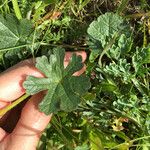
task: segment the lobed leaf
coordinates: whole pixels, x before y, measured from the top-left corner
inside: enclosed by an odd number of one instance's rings
[[[106,13],[103,15],[99,16],[97,20],[92,22],[89,27],[87,31],[90,36],[99,41],[100,41],[103,47],[105,46],[107,39],[107,38],[111,39],[115,34],[117,32],[120,30],[121,30],[121,24],[123,24],[123,19],[119,15],[112,13]]]
[[[28,37],[31,33],[33,29],[32,28],[32,24],[29,20],[25,19],[23,19],[19,21],[15,16],[11,15],[6,15],[5,19],[1,14],[0,16],[0,50],[6,49],[7,48],[11,48],[17,46],[21,46],[19,45],[25,44]]]
[[[111,63],[104,68],[103,67],[103,71],[107,74],[109,74],[115,77],[119,77],[123,79],[122,81],[126,83],[132,81],[130,80],[134,77],[133,76],[130,71],[131,67],[130,63],[129,62],[128,64],[126,59],[119,59],[119,60],[117,64],[113,63]]]
[[[146,72],[147,71],[145,70],[149,71],[148,70],[147,68],[146,70],[143,68],[143,64],[147,64],[150,63],[150,46],[143,48],[137,48],[135,53],[132,58],[133,67],[134,67],[136,73],[138,74],[142,74]]]
[[[44,90],[48,90],[46,95],[43,100],[39,105],[40,110],[46,114],[55,113],[59,111],[71,111],[75,109],[78,105],[80,101],[82,95],[87,92],[87,91],[90,87],[90,82],[88,77],[81,75],[83,76],[72,76],[76,71],[80,70],[83,66],[81,57],[74,54],[73,54],[70,62],[66,68],[64,68],[64,64],[63,64],[65,52],[64,49],[59,48],[55,48],[52,55],[50,55],[49,59],[45,56],[43,56],[39,58],[37,58],[36,62],[36,66],[45,76],[45,78],[38,78],[31,76],[29,76],[25,82],[23,84],[24,88],[25,88],[27,93],[32,95]]]
[[[130,43],[123,46],[122,45],[120,50],[120,43],[124,40],[122,35],[122,37],[118,39],[119,35],[122,33],[126,36],[130,35],[129,34],[129,30],[127,26],[127,25],[124,24],[124,19],[120,16],[118,14],[112,13],[105,13],[97,18],[97,20],[93,21],[89,26],[88,30],[87,31],[89,38],[87,42],[91,50],[92,50],[90,56],[90,61],[92,62],[101,54],[102,56],[102,49],[103,51],[104,49],[103,53],[104,53],[108,54],[106,55],[112,54],[111,58],[115,57],[116,60],[117,57],[119,52],[119,56],[122,52],[121,51],[122,48],[122,50],[126,49],[123,47],[127,47]],[[115,48],[115,52],[112,52],[106,53],[107,49],[108,50],[113,46],[112,50],[113,49]],[[118,46],[117,48],[114,44],[118,41]]]

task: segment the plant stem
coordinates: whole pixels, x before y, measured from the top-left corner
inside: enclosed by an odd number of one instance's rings
[[[82,46],[72,45],[64,44],[60,45],[52,44],[48,43],[40,42],[40,45],[45,46],[51,46],[56,47],[56,46],[60,47],[71,48],[82,49],[83,51],[86,47],[87,50],[87,46]]]
[[[145,17],[149,17],[150,15],[150,11],[146,13],[138,13],[125,16],[125,18],[129,19],[128,18],[130,19],[133,18],[133,19],[138,18],[140,18],[144,16]]]
[[[143,29],[144,34],[143,39],[143,47],[146,47],[147,46],[147,42],[146,29],[146,20],[144,20]]]
[[[128,144],[130,146],[135,146],[130,144],[134,143],[133,142],[144,139],[150,138],[150,136],[145,136],[143,137],[142,137],[135,139],[129,141],[128,143],[126,142],[120,144],[115,146],[112,148],[110,150],[118,148],[123,145]],[[141,145],[141,144],[140,143],[140,145]],[[136,146],[137,146],[137,145],[136,144]]]
[[[104,48],[104,49],[101,54],[99,58],[99,59],[98,63],[101,68],[102,66],[102,58],[103,56],[112,46],[114,44],[117,37],[120,36],[121,32],[117,32],[108,43]]]
[[[120,14],[125,10],[127,5],[128,5],[129,1],[130,0],[122,0],[120,4],[117,9],[117,13]]]
[[[141,86],[139,82],[136,78],[133,78],[132,81],[135,86],[139,91],[142,95],[145,94],[146,94]]]
[[[70,48],[74,48],[75,50],[75,48],[80,50],[81,48],[81,50],[88,49],[88,47],[84,46],[69,45],[67,44],[60,45],[45,43],[41,42],[37,42],[33,44],[39,44],[41,47],[41,45],[44,46],[48,46],[57,47],[57,46],[61,47]],[[22,45],[13,47],[0,49],[1,52],[9,51],[12,50],[26,47],[27,46],[32,46],[32,44],[24,44],[26,45]]]
[[[12,0],[13,7],[17,18],[19,19],[23,19],[22,18],[21,12],[19,7],[18,2],[17,0]]]
[[[0,110],[0,116],[2,116],[10,110],[23,101],[28,97],[31,95],[26,94],[22,96],[12,103],[4,108]]]

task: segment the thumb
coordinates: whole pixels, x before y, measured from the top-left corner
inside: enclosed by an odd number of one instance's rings
[[[9,145],[9,147],[6,147],[6,149],[11,150],[18,150],[18,146],[20,150],[31,150],[29,149],[35,150],[38,143],[40,137],[44,129],[45,129],[49,122],[51,118],[51,114],[50,116],[47,116],[43,113],[38,111],[38,105],[42,98],[43,98],[43,94],[41,93],[39,93],[35,95],[31,97],[31,98],[26,104],[22,111],[21,117],[12,133],[7,137],[6,138],[4,142],[6,143],[3,145]]]

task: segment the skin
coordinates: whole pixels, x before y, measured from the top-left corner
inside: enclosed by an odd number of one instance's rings
[[[45,94],[44,92],[41,92],[37,94],[30,97],[28,101],[18,105],[17,107],[1,117],[0,122],[0,150],[18,150],[18,148],[21,150],[35,150],[41,135],[44,130],[50,121],[52,116],[52,115],[47,116],[43,113],[38,111],[38,104],[42,99]],[[30,75],[38,77],[43,77],[42,73],[41,73],[35,68],[34,63],[32,59],[30,59],[21,62],[14,66],[10,68],[4,72],[0,74],[0,110],[8,105],[13,101],[21,96],[25,93],[25,89],[23,89],[22,84],[28,75]],[[72,54],[71,52],[67,52],[65,56],[64,62],[64,66],[67,66],[68,63]],[[75,52],[78,54],[76,55],[81,55],[82,57],[83,62],[84,62],[86,58],[86,54],[84,51]],[[78,75],[82,74],[85,70],[85,66],[79,71],[74,74],[74,75]]]

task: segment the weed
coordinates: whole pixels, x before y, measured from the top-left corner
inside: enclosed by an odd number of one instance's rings
[[[150,75],[149,71],[150,55],[150,10],[149,0],[110,0],[112,1],[104,0],[47,0],[27,1],[23,0],[17,1],[2,0],[0,3],[0,68],[1,72],[20,61],[32,57],[38,57],[36,66],[40,69],[41,66],[49,66],[52,70],[43,72],[49,78],[51,74],[55,74],[52,81],[48,78],[42,78],[41,81],[45,83],[40,88],[37,78],[30,77],[24,82],[24,86],[27,90],[28,94],[14,102],[9,108],[0,111],[3,114],[22,101],[31,94],[47,89],[51,92],[51,86],[46,84],[45,79],[50,83],[59,79],[58,84],[53,84],[58,88],[52,96],[49,93],[39,105],[40,110],[48,114],[52,112],[56,113],[42,136],[37,149],[41,150],[58,149],[65,150],[69,149],[82,150],[116,149],[121,150],[136,149],[149,149],[150,127],[149,121],[150,119],[150,108],[149,101],[150,97],[149,88],[149,81]],[[92,87],[88,90],[90,83],[87,77],[81,76],[76,79],[70,75],[83,66],[79,57],[73,56],[69,69],[71,73],[63,68],[61,68],[64,53],[64,49],[73,51],[85,49],[88,55],[86,62],[87,67],[86,72],[90,79]],[[67,102],[61,98],[56,95],[66,95]],[[34,86],[34,91],[29,89]],[[65,94],[66,89],[70,92]],[[50,57],[49,62],[46,56]],[[51,101],[47,101],[48,97]],[[68,79],[71,80],[68,84]],[[70,101],[70,98],[75,100]],[[72,112],[65,112],[68,110]]]

